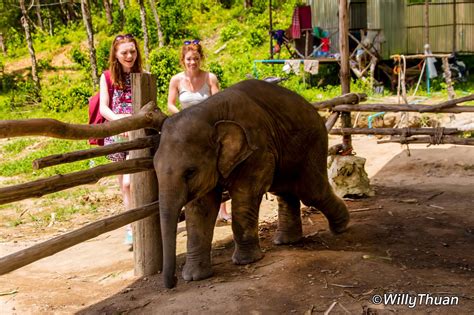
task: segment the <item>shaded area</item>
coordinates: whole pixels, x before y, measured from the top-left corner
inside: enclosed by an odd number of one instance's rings
[[[333,310],[334,314],[373,312],[380,314],[409,311],[408,305],[376,307],[369,301],[373,295],[391,292],[412,294],[425,293],[436,295],[459,297],[459,304],[454,306],[419,305],[415,310],[422,313],[443,314],[450,312],[466,314],[474,309],[473,273],[474,255],[472,248],[474,241],[473,196],[472,192],[473,170],[470,160],[471,148],[451,148],[447,149],[430,149],[428,156],[425,150],[412,150],[409,158],[405,151],[395,156],[374,176],[376,194],[374,198],[346,201],[352,213],[351,227],[347,232],[336,236],[329,232],[326,219],[315,209],[303,209],[304,238],[300,243],[290,246],[274,246],[271,239],[276,229],[276,221],[260,225],[261,244],[266,256],[261,261],[247,266],[235,266],[231,261],[233,246],[230,240],[223,244],[215,244],[213,252],[214,276],[206,280],[186,283],[180,278],[177,289],[165,290],[160,275],[138,280],[120,293],[81,310],[79,314],[99,313],[104,314],[127,313],[136,314],[153,312],[198,314],[204,312],[229,313],[284,313],[325,312],[334,301],[339,302]],[[464,162],[444,161],[447,151],[456,151]],[[412,180],[412,185],[402,185],[399,181]],[[180,265],[185,262],[182,254],[179,258]]]

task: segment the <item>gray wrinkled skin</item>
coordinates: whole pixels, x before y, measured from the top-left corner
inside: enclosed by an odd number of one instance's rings
[[[306,205],[318,208],[327,217],[331,231],[338,233],[345,230],[349,220],[349,214],[343,201],[334,194],[328,182],[326,165],[327,161],[328,138],[323,120],[312,106],[299,95],[277,85],[256,80],[249,80],[238,83],[198,104],[168,118],[163,125],[160,145],[154,159],[159,185],[160,214],[163,238],[164,261],[163,273],[165,286],[169,288],[176,286],[176,234],[178,218],[181,208],[186,205],[186,224],[188,237],[186,263],[181,274],[185,280],[200,280],[212,275],[210,251],[214,227],[223,190],[228,190],[232,198],[232,227],[235,244],[235,249],[232,259],[235,264],[246,264],[254,262],[264,257],[259,245],[258,232],[258,213],[263,194],[268,191],[278,196],[278,228],[273,241],[277,244],[289,244],[302,239],[302,225],[300,215],[300,201]]]

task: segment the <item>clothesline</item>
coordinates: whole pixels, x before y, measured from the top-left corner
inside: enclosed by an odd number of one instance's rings
[[[278,64],[295,63],[304,64],[310,62],[319,62],[317,63],[326,62],[337,62],[338,60],[334,58],[309,58],[307,59],[270,59],[254,60],[253,63],[253,73],[255,78],[258,78],[257,63],[270,64]]]

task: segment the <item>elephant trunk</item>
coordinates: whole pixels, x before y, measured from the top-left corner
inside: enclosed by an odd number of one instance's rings
[[[161,228],[162,232],[163,248],[163,273],[164,283],[166,288],[171,288],[175,287],[177,280],[175,273],[176,265],[176,241],[177,231],[178,215],[175,211],[171,211],[168,209],[160,209]]]
[[[176,286],[177,278],[175,274],[176,264],[176,248],[177,226],[180,213],[184,202],[179,202],[179,198],[169,198],[169,196],[163,196],[160,191],[160,216],[162,236],[163,246],[163,275],[164,283],[166,288],[172,288]],[[166,200],[174,200],[173,204],[172,204]]]

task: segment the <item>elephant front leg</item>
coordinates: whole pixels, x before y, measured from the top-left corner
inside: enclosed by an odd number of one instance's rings
[[[259,243],[258,232],[258,220],[259,208],[262,196],[251,198],[233,192],[232,194],[232,228],[234,237],[235,249],[232,258],[234,263],[239,265],[248,264],[260,260],[263,256]]]
[[[300,200],[296,197],[292,195],[286,194],[277,196],[278,202],[278,228],[275,235],[274,239],[274,243],[278,245],[285,244],[289,244],[294,243],[302,239],[302,226],[300,208]]]
[[[213,273],[211,265],[211,250],[214,228],[220,202],[221,192],[216,190],[199,199],[188,204],[185,209],[186,215],[187,243],[187,248],[186,261],[182,273],[183,279],[187,281],[204,279],[210,277]]]

